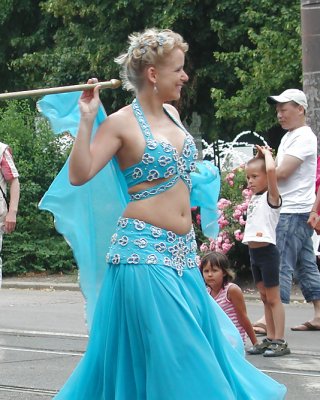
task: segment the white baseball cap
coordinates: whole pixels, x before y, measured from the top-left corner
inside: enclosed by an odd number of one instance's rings
[[[279,95],[277,96],[268,96],[266,101],[270,104],[281,103],[286,103],[292,101],[298,104],[303,106],[305,110],[307,109],[308,105],[306,96],[304,92],[298,89],[287,89]]]

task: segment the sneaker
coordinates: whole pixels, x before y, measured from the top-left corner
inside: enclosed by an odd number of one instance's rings
[[[273,340],[271,343],[271,344],[268,349],[264,352],[263,356],[266,357],[274,357],[283,356],[291,353],[290,349],[288,348],[288,344],[286,341],[282,340]]]
[[[253,355],[262,354],[271,346],[272,342],[272,341],[266,338],[262,342],[251,347],[247,350],[247,354]]]

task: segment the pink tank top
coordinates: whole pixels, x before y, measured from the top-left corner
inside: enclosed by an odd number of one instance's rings
[[[232,283],[227,283],[224,288],[222,288],[216,297],[212,296],[215,300],[228,316],[237,328],[241,336],[244,343],[246,342],[247,335],[245,330],[241,324],[239,323],[234,305],[232,304],[228,298],[228,289],[233,285],[237,286],[236,284]]]

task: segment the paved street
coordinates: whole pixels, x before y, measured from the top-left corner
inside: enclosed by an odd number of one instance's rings
[[[8,289],[3,288],[0,292],[0,400],[45,400],[52,398],[54,394],[62,385],[79,360],[86,346],[86,329],[83,316],[83,299],[79,291],[56,290]],[[274,378],[288,386],[288,400],[313,400],[320,398],[320,332],[292,332],[287,328],[287,338],[292,351],[291,355],[274,359],[267,359],[261,356],[249,356],[248,360]],[[288,328],[306,320],[312,316],[312,306],[300,302],[296,302],[286,307],[287,323]],[[258,300],[248,300],[247,305],[250,318],[254,320],[261,314],[262,306]]]

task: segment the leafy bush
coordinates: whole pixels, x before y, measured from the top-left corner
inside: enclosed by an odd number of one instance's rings
[[[20,274],[32,271],[45,271],[56,272],[73,270],[75,264],[71,250],[63,238],[55,231],[52,214],[38,210],[38,203],[63,165],[67,157],[67,152],[61,150],[61,146],[58,139],[53,133],[45,120],[38,115],[27,101],[10,101],[4,108],[0,109],[0,135],[1,141],[9,144],[13,151],[14,160],[20,175],[21,193],[16,231],[4,237],[3,248],[3,273],[7,275]]]
[[[232,171],[222,173],[221,180],[221,187],[220,198],[218,202],[219,217],[218,221],[220,229],[219,236],[215,239],[210,239],[204,238],[200,231],[200,216],[196,210],[193,210],[194,222],[198,243],[201,253],[209,251],[218,251],[227,254],[233,268],[238,272],[247,272],[250,265],[247,246],[242,243],[243,234],[245,223],[245,215],[251,195],[251,191],[246,188],[246,181],[245,172],[243,167],[238,167]]]

